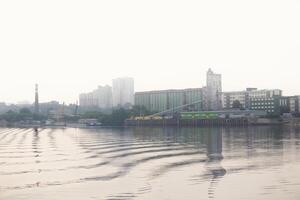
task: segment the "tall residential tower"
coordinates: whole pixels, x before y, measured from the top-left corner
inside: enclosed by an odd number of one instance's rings
[[[126,107],[134,105],[134,79],[132,78],[124,77],[126,78],[121,78],[113,79],[112,83],[112,87],[113,93],[112,91],[113,97],[113,107]]]

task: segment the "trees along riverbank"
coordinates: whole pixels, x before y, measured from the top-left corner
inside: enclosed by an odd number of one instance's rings
[[[60,119],[66,122],[70,122],[75,123],[79,121],[77,120],[84,119],[97,119],[101,123],[106,126],[120,126],[124,125],[125,120],[131,117],[138,116],[147,115],[152,114],[143,107],[139,106],[134,106],[130,109],[126,109],[122,108],[113,109],[110,113],[97,111],[86,111],[77,115],[65,115]],[[49,119],[54,118],[46,114],[37,114],[33,113],[29,108],[23,108],[18,111],[13,111],[11,110],[7,112],[0,115],[0,120],[4,120],[9,123],[28,122],[37,121],[44,122]]]

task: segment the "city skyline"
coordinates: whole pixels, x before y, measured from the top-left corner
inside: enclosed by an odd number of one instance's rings
[[[119,78],[115,78],[111,80],[110,79],[110,83],[105,83],[92,86],[91,85],[92,88],[88,91],[84,91],[79,91],[79,92],[73,100],[68,101],[63,98],[52,98],[46,99],[42,97],[42,103],[45,102],[57,101],[61,103],[74,104],[80,103],[79,102],[79,98],[80,94],[90,93],[89,91],[90,91],[94,91],[96,87],[108,86],[112,87],[112,80],[116,79],[120,79]],[[173,90],[182,89],[195,89],[201,87],[205,87],[206,82],[205,78],[202,80],[203,84],[197,86],[197,85],[193,87],[189,86],[183,87],[185,86],[169,88],[171,87],[163,88],[165,87],[157,88],[151,88],[143,90],[137,90],[135,89],[134,92],[146,92],[164,90],[170,90],[175,89]],[[31,85],[31,94],[32,98],[30,99],[21,99],[17,101],[2,101],[0,98],[0,102],[3,102],[9,104],[33,104],[35,100],[35,97],[32,92],[36,84],[40,85],[39,83],[35,83],[35,84]],[[252,86],[258,84],[251,84],[253,85],[243,87],[241,86],[239,90],[224,90],[221,92],[233,92],[246,91],[246,88],[261,88],[263,87],[256,87]],[[281,90],[282,90],[284,95],[289,96],[299,95],[300,93],[289,93],[282,89],[283,88],[277,88]],[[224,82],[226,82],[222,73],[217,73],[221,75],[222,75],[223,79],[222,80],[222,87],[225,88],[224,86]],[[134,81],[134,88],[141,88],[136,84],[135,78],[131,77]],[[269,87],[267,88],[263,88],[265,89],[272,89],[276,87]],[[120,78],[130,78],[127,76],[123,76]],[[209,69],[213,69],[215,72],[215,68],[206,68],[206,70]],[[205,77],[207,72],[203,73],[204,77]]]

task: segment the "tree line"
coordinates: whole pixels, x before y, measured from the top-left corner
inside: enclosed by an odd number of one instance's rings
[[[66,122],[70,122],[74,123],[81,119],[97,119],[101,123],[106,126],[122,126],[125,120],[131,117],[139,116],[143,116],[151,114],[145,107],[141,106],[134,106],[130,109],[118,108],[112,110],[110,113],[98,111],[87,111],[80,113],[76,115],[64,115],[61,120],[63,120]],[[5,120],[10,123],[14,123],[24,121],[39,121],[44,122],[48,119],[52,119],[49,115],[45,114],[36,114],[27,108],[23,108],[18,111],[14,111],[10,110],[0,115],[0,120]]]

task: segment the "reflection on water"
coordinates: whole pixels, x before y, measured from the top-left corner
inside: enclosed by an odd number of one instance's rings
[[[0,199],[226,199],[300,199],[300,132],[299,127],[277,127],[222,128],[146,128],[112,129],[8,129],[4,128],[0,129]]]
[[[218,180],[222,178],[226,173],[226,170],[222,167],[221,162],[223,160],[222,149],[222,133],[220,129],[217,129],[212,131],[210,130],[208,131],[207,140],[207,162],[205,166],[206,170],[207,169],[208,173],[211,177],[210,184],[208,191],[208,195],[209,199],[213,199],[214,197],[214,192],[217,186]]]

